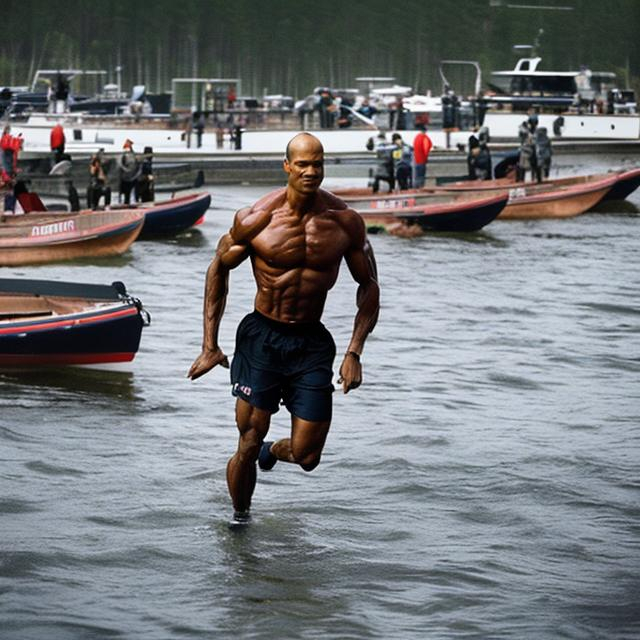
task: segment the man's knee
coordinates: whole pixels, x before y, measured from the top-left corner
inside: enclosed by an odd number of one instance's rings
[[[304,471],[309,472],[313,471],[320,463],[320,455],[316,455],[318,456],[305,458],[305,461],[300,462],[299,465]]]
[[[304,471],[309,472],[315,469],[319,465],[321,457],[321,451],[303,452],[305,451],[297,452],[293,447],[292,452],[295,461]]]

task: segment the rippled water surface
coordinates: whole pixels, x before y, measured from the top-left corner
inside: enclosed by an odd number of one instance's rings
[[[432,235],[410,240],[373,235],[383,293],[381,319],[363,355],[365,385],[349,395],[336,394],[333,424],[321,466],[310,475],[283,464],[259,476],[254,502],[254,524],[240,534],[226,528],[231,509],[223,471],[237,440],[226,370],[215,371],[193,384],[184,375],[200,349],[203,276],[219,235],[228,228],[234,210],[257,199],[264,187],[232,186],[212,189],[215,204],[202,227],[175,240],[137,242],[124,257],[110,260],[0,270],[0,275],[105,283],[122,279],[152,314],[152,325],[144,330],[140,352],[126,373],[87,369],[0,375],[0,626],[2,639],[159,638],[636,638],[640,632],[639,316],[639,194],[602,211],[563,221],[494,222],[481,233]],[[355,309],[355,288],[345,268],[327,303],[325,321],[341,350],[347,345]],[[234,271],[220,342],[231,355],[236,324],[252,305],[254,286],[247,263]],[[288,418],[282,410],[273,420],[272,436],[287,435]],[[566,171],[584,172],[600,168],[565,159]],[[618,159],[600,159],[601,166],[615,166]]]

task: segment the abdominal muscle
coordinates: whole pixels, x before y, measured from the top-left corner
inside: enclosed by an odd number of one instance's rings
[[[258,288],[255,300],[255,307],[257,311],[274,320],[285,323],[295,323],[319,321],[322,315],[328,291],[333,285],[337,277],[337,269],[326,272],[322,272],[307,268],[300,268],[284,271],[270,269],[262,270],[254,269]]]

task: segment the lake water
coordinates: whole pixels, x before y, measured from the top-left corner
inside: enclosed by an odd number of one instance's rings
[[[383,290],[380,321],[363,354],[364,385],[346,396],[335,393],[334,420],[321,465],[310,475],[284,463],[259,476],[253,505],[254,523],[242,532],[229,531],[225,465],[237,441],[227,370],[216,370],[194,383],[185,374],[200,348],[203,277],[219,236],[229,227],[234,210],[257,199],[264,187],[231,186],[212,189],[214,205],[202,227],[175,240],[138,242],[119,259],[0,270],[0,275],[105,283],[121,279],[153,315],[129,372],[77,370],[0,375],[0,636],[5,640],[110,638],[159,639],[226,638],[550,638],[637,638],[640,633],[640,349],[639,192],[604,211],[562,221],[494,222],[481,233],[432,235],[410,240],[372,235]],[[345,268],[327,303],[325,321],[342,353],[347,344],[355,308],[355,288]],[[232,273],[230,297],[221,329],[221,345],[231,355],[237,322],[251,309],[254,289],[247,263]],[[561,159],[567,174],[620,165],[621,158],[600,157],[587,166],[578,158]],[[274,417],[271,435],[285,437],[289,421],[283,410]]]

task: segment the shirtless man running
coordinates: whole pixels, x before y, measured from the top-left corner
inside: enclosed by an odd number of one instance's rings
[[[239,210],[236,214],[230,231],[222,237],[207,272],[204,301],[204,334],[202,351],[191,367],[188,376],[194,380],[218,365],[229,367],[227,358],[218,345],[218,332],[228,293],[229,272],[250,256],[257,287],[254,312],[242,319],[237,331],[236,349],[231,368],[232,393],[236,398],[236,421],[240,436],[237,450],[227,465],[227,482],[234,509],[232,524],[246,524],[250,519],[250,504],[256,481],[256,460],[262,470],[270,470],[278,460],[298,464],[307,472],[318,466],[330,425],[332,405],[332,368],[336,350],[332,337],[320,321],[328,292],[335,284],[343,257],[358,286],[356,315],[351,339],[341,365],[339,382],[345,393],[361,384],[362,374],[360,358],[367,335],[373,330],[378,317],[379,295],[375,261],[361,217],[332,194],[319,188],[324,176],[323,147],[318,139],[307,133],[300,133],[289,142],[283,168],[289,177],[287,187],[267,194],[251,207]],[[277,411],[281,400],[291,414],[291,437],[274,442],[263,442],[269,430],[271,415]]]

